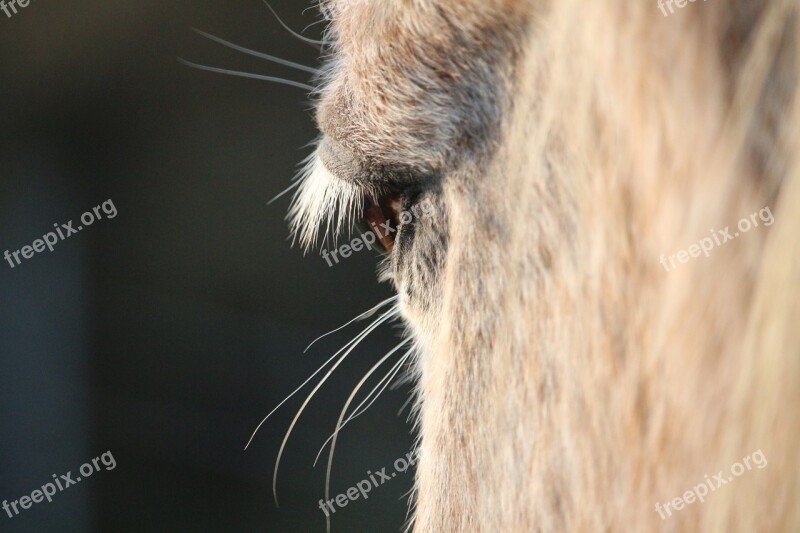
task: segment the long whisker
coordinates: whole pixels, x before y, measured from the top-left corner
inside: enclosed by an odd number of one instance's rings
[[[244,450],[247,450],[256,435],[265,422],[284,404],[298,392],[326,367],[341,353],[359,339],[359,335],[363,334],[370,327],[374,324],[374,322],[352,340],[347,343],[332,356],[318,369],[298,387],[282,401],[258,424],[247,443]],[[382,316],[388,315],[392,310],[391,310]]]
[[[315,458],[313,466],[316,466],[320,456],[326,446],[334,437],[339,432],[351,421],[365,411],[351,416],[342,424],[341,421],[350,404],[357,393],[372,374],[392,355],[407,343],[411,339],[405,339],[388,353],[372,367],[368,373],[361,379],[352,392],[343,409],[335,431],[323,444]],[[408,358],[404,356],[390,368],[389,372],[382,378],[359,405],[355,408],[354,412],[359,411],[364,405],[381,386],[393,373],[399,365]]]
[[[396,295],[389,298],[378,304],[374,307],[354,318],[345,324],[319,337],[310,343],[303,353],[305,353],[317,342],[323,338],[339,331],[345,328],[355,322],[371,316],[379,309],[383,307],[387,304],[395,301],[400,297]]]
[[[368,397],[355,409],[353,414],[348,419],[345,423],[346,424],[350,421],[362,415],[368,410],[390,385],[400,369],[399,367],[408,360],[411,354],[410,350],[399,360],[395,367],[392,368],[391,375],[387,377],[382,387],[378,392],[362,410],[361,405],[365,403],[369,397]]]
[[[327,366],[341,353],[355,342],[361,339],[358,337],[375,324],[374,322],[353,339],[347,343],[334,354],[308,378],[288,396],[275,407],[258,425],[254,431],[245,447],[245,451],[249,447],[258,431],[265,422],[270,417],[285,403],[290,399]],[[379,320],[390,313],[386,312]]]
[[[335,363],[310,393],[296,414],[287,431],[280,447],[275,466],[273,478],[273,493],[276,505],[278,507],[277,492],[277,477],[281,458],[287,442],[297,421],[310,401],[325,382],[336,369],[358,345],[367,336],[380,325],[389,319],[396,317],[399,311],[395,308],[388,311],[375,320],[352,341],[348,343],[350,346],[344,354]]]
[[[297,38],[307,43],[315,46],[315,48],[318,46],[323,46],[327,44],[325,41],[321,41],[312,39],[304,36],[296,32],[283,22],[276,12],[266,0],[263,0],[264,3],[272,13],[282,27],[292,35]]]
[[[314,74],[319,73],[318,69],[283,59],[264,53],[253,50],[230,42],[196,28],[190,28],[196,33],[206,38],[224,46],[243,53],[292,68]]]
[[[332,465],[336,443],[339,432],[343,426],[342,423],[347,408],[358,390],[357,388],[352,393],[340,415],[335,432],[334,432],[328,459],[326,474],[325,499],[327,502],[330,498],[330,484]],[[400,360],[400,364],[395,365],[394,372],[396,373],[403,361],[408,357],[411,352],[410,351]],[[409,338],[398,345],[390,354],[394,352],[404,345]],[[326,517],[328,533],[330,533],[330,517]],[[363,384],[363,380],[359,384],[358,388]],[[388,384],[391,380],[391,377],[387,382]]]
[[[195,69],[233,76],[272,82],[286,85],[314,92],[316,88],[310,85],[305,84],[286,79],[281,78],[250,73],[218,68],[199,64],[188,61],[181,58],[176,59],[181,63]]]

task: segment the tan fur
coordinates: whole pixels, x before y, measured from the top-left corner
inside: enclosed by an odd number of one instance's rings
[[[361,158],[407,159],[413,167],[441,175],[441,204],[446,207],[449,243],[436,286],[429,289],[430,307],[408,298],[403,276],[396,277],[404,314],[422,349],[418,360],[420,449],[413,526],[418,532],[580,531],[800,531],[800,416],[800,158],[796,0],[694,2],[665,19],[654,2],[385,0],[378,2],[330,1],[338,54],[320,105],[321,130]],[[451,14],[469,39],[492,32],[484,46],[508,46],[496,78],[507,91],[498,135],[475,150],[453,142],[452,130],[432,127],[424,143],[415,134],[446,120],[447,102],[432,104],[424,92],[405,83],[427,49],[429,61],[442,62],[449,50],[459,53],[441,11]],[[660,254],[672,254],[766,206],[774,213],[775,225],[758,228],[668,273],[659,262]],[[747,473],[663,521],[653,506],[670,500],[760,448],[770,464]],[[451,76],[463,58],[447,57]],[[755,6],[746,17],[735,10]],[[415,116],[429,106],[430,116]]]

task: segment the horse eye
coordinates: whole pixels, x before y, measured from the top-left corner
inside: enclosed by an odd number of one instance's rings
[[[385,253],[391,253],[394,247],[396,237],[396,233],[401,223],[400,218],[403,206],[403,200],[401,195],[382,196],[375,200],[369,197],[365,197],[365,203],[362,216],[364,223],[370,231],[375,234]]]

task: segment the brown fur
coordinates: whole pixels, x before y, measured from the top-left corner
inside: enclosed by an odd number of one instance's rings
[[[332,0],[323,4],[331,15],[334,55],[320,103],[319,122],[323,133],[381,188],[381,169],[402,166],[441,210],[439,222],[420,224],[391,260],[391,275],[403,299],[402,308],[421,349],[418,359],[420,451],[413,529],[420,532],[573,531],[800,531],[800,420],[795,411],[800,403],[800,198],[797,1],[785,0],[695,2],[665,19],[654,2],[381,0]],[[667,273],[658,260],[766,206],[771,208],[776,224],[756,229]],[[769,462],[662,521],[654,502],[666,502],[760,448]]]

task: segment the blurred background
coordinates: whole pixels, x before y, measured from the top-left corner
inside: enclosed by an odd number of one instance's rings
[[[279,509],[272,500],[272,473],[281,439],[313,383],[284,405],[262,428],[246,453],[242,448],[261,419],[367,323],[331,335],[303,355],[307,343],[392,295],[389,287],[375,282],[376,254],[362,251],[330,269],[316,250],[305,257],[287,238],[287,196],[268,206],[267,202],[287,187],[316,134],[307,94],[300,89],[193,70],[178,63],[178,57],[204,64],[309,82],[309,75],[229,50],[190,31],[193,26],[243,46],[316,67],[320,52],[288,34],[260,0],[154,1],[80,0],[64,3],[35,0],[10,17],[0,11],[0,117],[0,253],[19,250],[54,229],[111,199],[118,216],[104,219],[12,268],[5,259],[0,265],[0,500],[16,501],[66,472],[76,474],[82,464],[110,450],[118,466],[101,471],[11,518],[0,510],[0,531],[325,531],[325,518],[318,505],[324,493],[325,461],[313,469],[314,456],[332,431],[347,395],[372,365],[398,342],[399,329],[383,325],[351,354],[307,407],[286,447],[278,478]],[[388,391],[340,436],[333,465],[331,495],[337,495],[410,451],[413,440],[405,409],[409,386]],[[339,510],[332,518],[332,531],[398,531],[404,524],[413,470]],[[310,4],[274,0],[272,7],[297,32],[320,19]],[[322,24],[315,24],[304,35],[319,39]],[[385,372],[379,370],[363,391],[368,391]]]

